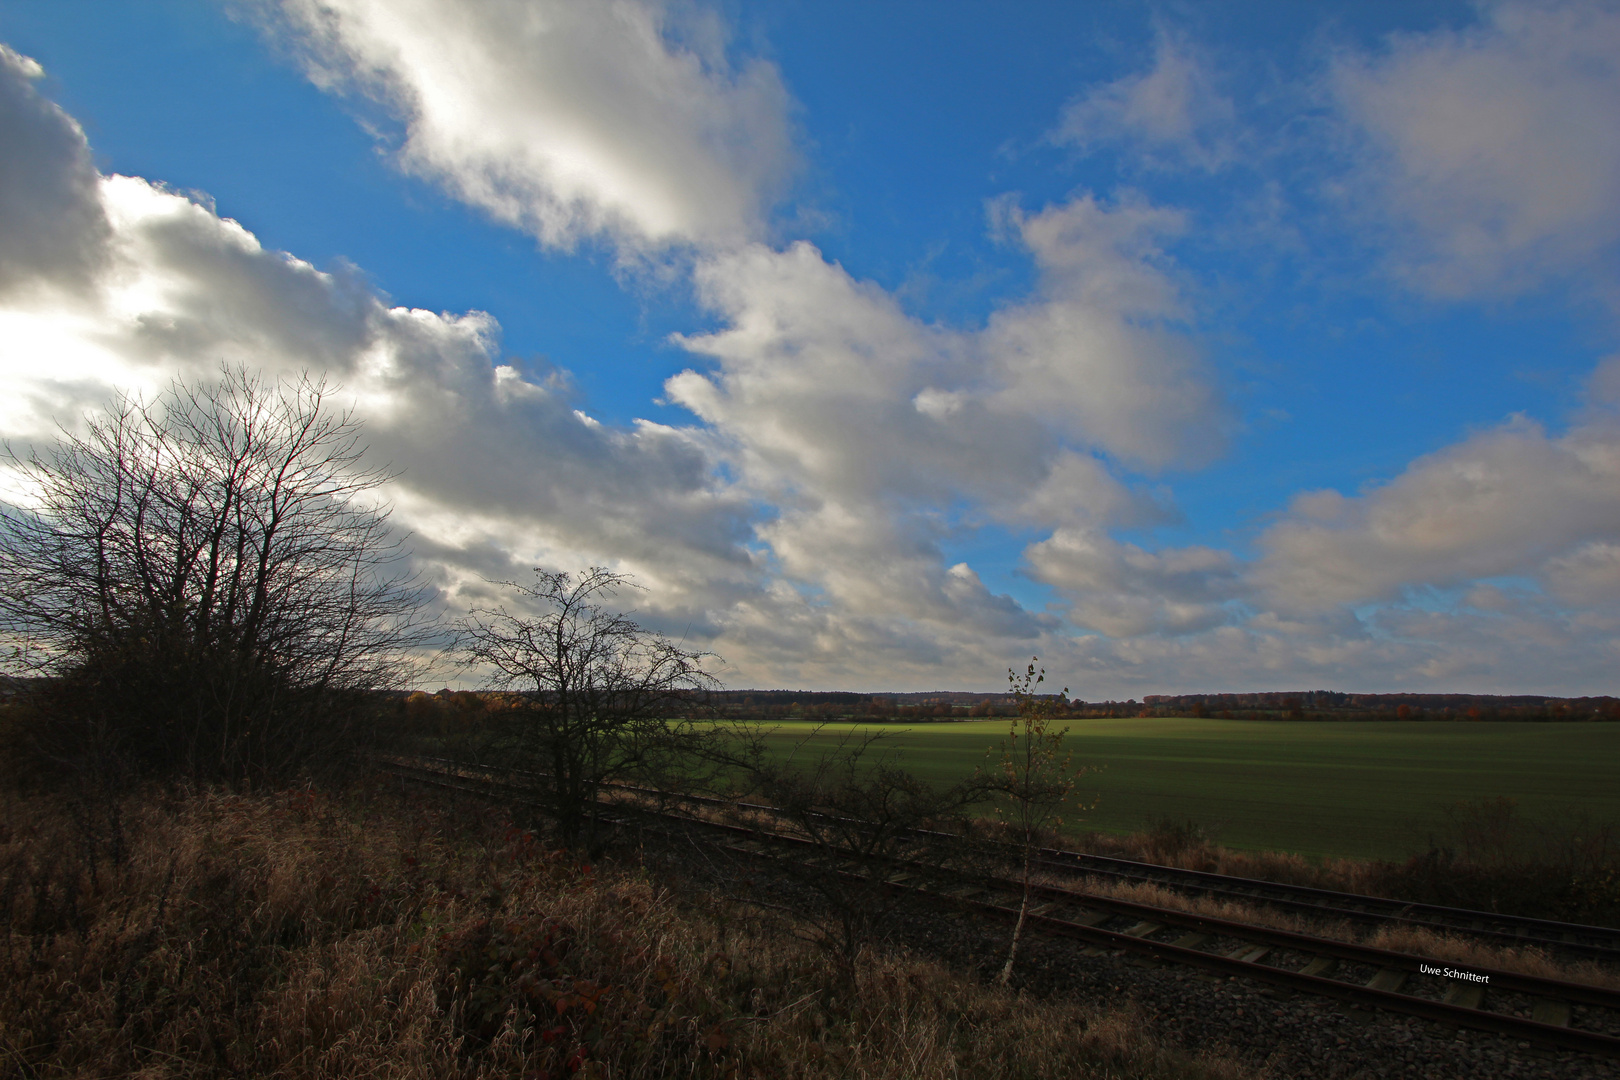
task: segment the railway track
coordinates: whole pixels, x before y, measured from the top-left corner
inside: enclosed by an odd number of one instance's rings
[[[1042,849],[1037,856],[1038,867],[1056,875],[1095,877],[1112,881],[1150,883],[1181,892],[1263,905],[1286,912],[1368,926],[1399,924],[1459,935],[1498,946],[1534,947],[1560,957],[1590,959],[1620,967],[1620,929],[1569,923],[1398,900],[1177,868],[1139,861],[1060,849]],[[418,758],[428,768],[458,768],[497,780],[503,776],[521,775],[513,770],[454,762],[447,759]],[[685,794],[679,799],[692,804],[769,811],[769,807]],[[626,791],[647,791],[631,785],[612,785]]]
[[[1473,966],[1097,895],[1078,888],[1036,884],[1025,931],[1079,942],[1091,954],[1129,955],[1243,979],[1549,1046],[1620,1059],[1620,990]],[[669,830],[698,828],[710,834],[710,843],[741,858],[770,861],[815,859],[817,847],[804,838],[622,802],[609,804],[619,823]],[[1016,921],[1024,889],[1019,882],[992,874],[959,876],[949,888],[937,888],[921,866],[892,875],[886,884],[927,904],[944,905],[960,916]],[[506,770],[447,762],[396,759],[375,764],[404,779],[481,796],[520,797],[524,788],[502,777]],[[1384,919],[1378,899],[1308,889],[1367,919]],[[1266,883],[1201,874],[1204,886],[1232,882],[1230,896]],[[1044,851],[1043,862],[1059,867],[1101,857]],[[1448,932],[1499,938],[1504,931],[1494,927],[1485,933],[1453,921],[1442,924]],[[1400,904],[1394,921],[1413,922],[1429,915]],[[1310,899],[1253,895],[1245,898],[1265,903],[1311,903]],[[1530,920],[1550,932],[1602,930]],[[1491,920],[1490,914],[1439,908],[1439,912]],[[679,800],[732,805],[709,797],[681,796]],[[1345,900],[1376,902],[1358,910]],[[1336,910],[1318,905],[1312,911],[1340,915]],[[1524,945],[1528,935],[1512,934],[1513,940]],[[1110,868],[1127,877],[1131,868]]]
[[[1178,891],[1262,904],[1276,909],[1317,917],[1338,919],[1362,925],[1403,924],[1466,936],[1496,945],[1539,947],[1550,953],[1587,958],[1620,965],[1620,930],[1402,901],[1195,871],[1130,860],[1047,848],[1039,853],[1038,866],[1050,872],[1160,885]]]

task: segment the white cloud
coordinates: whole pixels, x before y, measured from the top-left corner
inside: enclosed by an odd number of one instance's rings
[[[1134,199],[1109,207],[1087,194],[1029,217],[1006,201],[992,208],[995,219],[1018,233],[1042,273],[1039,296],[999,311],[991,319],[981,344],[995,370],[994,408],[1038,417],[1073,440],[1146,468],[1202,464],[1225,450],[1226,407],[1192,340],[1173,324],[1188,315],[1157,239],[1181,230],[1181,215]]]
[[[1011,522],[1048,527],[1076,525],[1134,527],[1168,524],[1179,520],[1167,491],[1149,492],[1125,487],[1097,457],[1067,448],[1056,455],[1044,477],[1027,490],[1023,498],[1004,501],[996,507],[997,515]]]
[[[1134,148],[1149,165],[1163,162],[1186,163],[1208,170],[1220,169],[1234,158],[1231,133],[1235,115],[1233,101],[1220,91],[1208,59],[1189,41],[1162,28],[1157,35],[1153,68],[1143,73],[1129,75],[1091,90],[1067,104],[1051,139],[1089,151],[1101,144],[1121,142]]]
[[[679,340],[704,366],[671,378],[665,392],[700,418],[692,427],[595,422],[564,372],[507,363],[491,316],[392,308],[351,271],[325,271],[275,251],[214,210],[139,178],[97,176],[78,125],[32,90],[38,66],[7,53],[0,81],[0,129],[32,154],[28,169],[0,160],[0,330],[0,429],[20,442],[48,436],[50,420],[96,407],[114,387],[153,390],[175,373],[204,378],[221,360],[245,362],[273,374],[311,367],[341,382],[364,416],[375,456],[405,470],[392,493],[422,565],[453,603],[490,595],[484,578],[522,576],[530,565],[614,564],[648,583],[643,616],[727,656],[730,683],[879,687],[998,686],[1007,655],[1037,654],[1085,697],[1279,685],[1520,689],[1541,677],[1563,690],[1596,685],[1612,667],[1615,633],[1599,601],[1617,588],[1620,444],[1604,406],[1609,374],[1593,376],[1594,413],[1563,437],[1512,424],[1415,463],[1405,476],[1361,496],[1307,496],[1266,534],[1257,568],[1212,548],[1153,550],[1109,538],[1107,529],[1173,521],[1167,494],[1126,483],[1119,466],[1149,471],[1197,464],[1220,449],[1228,411],[1185,326],[1190,317],[1162,243],[1184,226],[1178,215],[1138,200],[1103,203],[1085,195],[1030,215],[998,202],[996,221],[1036,259],[1039,289],[973,332],[925,324],[810,246],[751,243],[763,197],[722,198],[723,228],[696,216],[666,234],[595,192],[563,214],[548,242],[601,234],[632,245],[696,242],[696,285],[721,327]],[[1025,552],[1031,577],[1056,589],[1063,613],[1027,610],[947,552],[956,532],[991,521],[1050,533]],[[1472,587],[1470,603],[1441,614],[1388,604],[1360,620],[1344,606],[1395,595],[1411,583]],[[1476,579],[1520,573],[1545,587],[1527,599]],[[467,21],[477,35],[514,10],[489,7]],[[533,213],[558,206],[543,183]],[[1515,657],[1538,676],[1502,674]]]
[[[1466,30],[1397,36],[1380,55],[1344,55],[1335,66],[1330,81],[1344,115],[1366,135],[1360,179],[1395,219],[1399,268],[1415,285],[1441,296],[1508,294],[1599,270],[1610,286],[1615,278],[1614,244],[1620,239],[1620,70],[1620,7],[1604,0],[1507,1],[1484,5],[1482,22]]]
[[[1567,592],[1571,581],[1604,573],[1600,547],[1586,547],[1620,535],[1620,429],[1601,419],[1554,438],[1529,421],[1517,420],[1415,461],[1392,482],[1352,498],[1328,490],[1297,496],[1288,514],[1260,537],[1264,554],[1253,575],[1272,601],[1287,608],[1310,609],[1394,598],[1408,585],[1457,586],[1485,577],[1546,573]]]
[[[1056,631],[1055,621],[990,593],[968,566],[946,567],[940,544],[956,523],[942,510],[1040,528],[1160,523],[1172,516],[1162,498],[1129,489],[1091,450],[1154,467],[1203,460],[1220,446],[1224,409],[1193,348],[1165,322],[1182,314],[1179,297],[1153,239],[1180,224],[1175,216],[1137,202],[1110,208],[1084,196],[1027,218],[1006,202],[993,207],[994,219],[1033,252],[1042,278],[1039,295],[995,314],[981,333],[926,325],[908,316],[890,293],[854,278],[805,242],[780,252],[758,245],[700,259],[696,279],[702,300],[725,321],[714,333],[676,338],[683,347],[716,363],[709,372],[687,371],[667,381],[666,396],[702,418],[741,485],[780,509],[777,517],[757,530],[782,575],[805,586],[821,620],[807,650],[830,661],[830,650],[847,650],[845,663],[859,668],[870,662],[872,625],[886,627],[884,654],[963,656],[982,667],[985,641],[1023,639]]]
[[[280,0],[279,17],[266,20],[296,45],[312,78],[325,89],[350,88],[384,103],[406,126],[398,157],[404,168],[443,185],[452,195],[554,246],[568,248],[583,239],[606,237],[628,255],[672,244],[731,244],[761,236],[766,213],[794,166],[786,93],[774,65],[757,59],[731,65],[718,20],[655,0],[604,0],[598,3],[503,0]]]
[[[1569,695],[1613,693],[1620,619],[1523,608],[1493,615],[1396,607],[1383,609],[1366,623],[1340,613],[1302,620],[1262,614],[1241,625],[1224,625],[1201,633],[1111,639],[1100,635],[1074,639],[1041,656],[1048,671],[1060,670],[1082,698],[1139,697],[1143,694],[1300,689],[1336,689],[1355,692],[1454,692]]]
[[[964,335],[918,324],[881,288],[856,281],[807,243],[781,251],[755,246],[700,261],[697,280],[704,302],[724,316],[727,326],[710,334],[677,338],[684,347],[719,364],[710,375],[688,370],[667,381],[667,397],[701,417],[744,490],[778,508],[777,516],[757,529],[777,572],[809,589],[791,600],[818,629],[799,645],[806,663],[865,665],[878,655],[937,655],[946,627],[956,636],[1031,632],[1038,622],[1005,597],[992,597],[974,575],[946,569],[938,543],[943,527],[934,509],[962,496],[978,501],[1010,477],[1016,483],[1038,480],[1048,436],[993,412],[960,388],[975,372]],[[744,619],[735,632],[752,648]]]
[[[1063,497],[1096,497],[1118,512],[1143,517],[1141,497],[1125,494],[1100,464],[1076,451],[1087,447],[1152,467],[1202,460],[1220,448],[1225,409],[1185,336],[1150,322],[1180,314],[1179,301],[1145,234],[1173,219],[1145,206],[1109,209],[1083,197],[1031,217],[1003,210],[1037,258],[1042,284],[1040,296],[995,314],[984,332],[972,333],[925,325],[903,313],[896,299],[871,283],[860,283],[806,242],[779,252],[759,245],[706,258],[696,268],[700,296],[727,324],[713,333],[676,338],[687,350],[719,362],[713,373],[684,372],[667,382],[668,397],[707,421],[752,487],[774,499],[885,499],[934,506],[961,497],[1027,521],[1049,508],[1048,524],[1070,519]]]
[[[6,149],[0,156],[0,298],[46,287],[81,288],[95,275],[107,228],[96,193],[95,176],[81,127],[56,105],[37,94],[31,84],[43,74],[41,66],[0,43],[0,145]]]
[[[761,242],[763,213],[791,164],[786,93],[769,64],[727,67],[717,19],[681,37],[668,8],[658,4],[381,4],[361,0],[284,0],[279,9],[318,84],[359,89],[387,104],[407,126],[400,160],[459,197],[556,245],[604,235],[634,254],[672,243],[696,244],[695,281],[704,303],[726,320],[722,330],[676,340],[718,366],[669,379],[666,396],[703,421],[688,437],[736,479],[736,491],[775,511],[753,534],[755,555],[796,587],[749,598],[750,609],[778,610],[758,625],[818,627],[798,648],[825,663],[866,664],[877,654],[933,655],[952,634],[1026,635],[1050,622],[988,592],[970,568],[948,569],[939,544],[954,514],[1030,525],[1163,519],[1162,501],[1124,488],[1090,450],[1156,468],[1206,459],[1220,449],[1221,406],[1193,349],[1164,323],[1182,312],[1154,238],[1180,227],[1175,215],[1135,201],[1107,208],[1088,198],[1027,218],[1006,203],[996,210],[1038,260],[1044,292],[1027,303],[997,314],[988,333],[973,334],[919,324],[879,287],[856,281],[805,242],[778,251]],[[746,653],[757,644],[734,632],[731,647]],[[717,624],[745,626],[740,610]]]
[[[292,256],[265,249],[247,229],[190,199],[138,178],[97,176],[77,127],[50,109],[34,107],[32,139],[73,166],[64,180],[93,193],[98,212],[81,231],[92,269],[48,296],[0,302],[0,323],[13,331],[0,344],[6,394],[5,433],[21,441],[49,437],[51,421],[97,408],[116,387],[154,393],[174,374],[206,379],[221,361],[244,363],[272,375],[309,368],[335,379],[361,411],[374,457],[403,471],[390,493],[422,565],[453,605],[488,595],[484,578],[521,576],[529,565],[576,566],[607,561],[650,584],[643,614],[674,632],[690,631],[766,682],[817,671],[819,681],[914,679],[935,685],[940,662],[997,675],[995,641],[1048,636],[1055,622],[989,590],[970,567],[943,558],[938,507],[962,496],[1010,515],[1073,517],[1073,500],[1096,496],[1088,516],[1136,512],[1153,501],[1124,492],[1094,460],[1060,451],[1055,437],[1024,416],[996,413],[973,385],[983,363],[966,336],[912,321],[883,290],[857,283],[806,245],[779,252],[755,244],[702,259],[704,295],[728,317],[726,330],[686,343],[722,362],[714,380],[691,372],[670,382],[670,393],[707,421],[691,429],[644,423],[622,428],[590,420],[562,371],[517,371],[499,356],[499,326],[485,313],[446,314],[387,306],[355,272],[324,272]],[[957,404],[935,416],[915,405],[932,386]],[[62,214],[14,181],[1,198]],[[730,485],[714,469],[722,460],[736,468],[740,482]],[[774,519],[753,525],[760,502],[777,507]],[[30,102],[27,80],[11,88]]]
[[[1205,630],[1233,621],[1225,605],[1245,592],[1238,562],[1230,553],[1202,546],[1150,552],[1136,545],[1115,541],[1099,530],[1073,527],[1057,529],[1050,538],[1032,545],[1025,554],[1036,578],[1057,588],[1069,602],[1068,615],[1073,624],[1115,637],[1132,637],[1152,633],[1185,634]]]
[[[391,462],[402,474],[390,490],[402,527],[415,530],[418,559],[437,584],[481,588],[480,575],[509,576],[535,564],[606,562],[632,571],[658,587],[656,608],[667,618],[700,618],[732,593],[757,587],[753,558],[744,546],[750,507],[715,480],[707,451],[691,431],[648,423],[616,428],[582,417],[577,396],[560,371],[518,371],[500,361],[498,324],[485,313],[446,314],[388,306],[354,273],[326,273],[284,253],[265,250],[250,232],[209,208],[139,178],[96,175],[78,126],[37,100],[25,79],[0,83],[0,118],[45,160],[60,162],[56,186],[92,195],[96,213],[51,197],[26,171],[0,169],[0,229],[16,230],[10,207],[40,216],[29,228],[87,252],[70,276],[50,278],[63,265],[56,249],[7,248],[20,281],[57,280],[52,291],[20,290],[0,298],[0,376],[6,387],[0,422],[19,450],[106,402],[115,388],[153,395],[175,375],[206,380],[224,363],[242,363],[273,376],[307,370],[333,379],[359,408],[373,460]]]
[[[1620,600],[1620,544],[1613,540],[1594,540],[1581,545],[1566,553],[1548,560],[1542,569],[1541,576],[1550,593],[1563,603],[1575,607],[1608,606]]]
[[[752,486],[773,498],[902,498],[938,503],[963,490],[977,491],[1036,455],[1044,437],[991,412],[973,390],[978,370],[964,334],[919,324],[904,313],[894,298],[873,284],[858,282],[803,241],[781,252],[758,245],[701,261],[696,278],[702,300],[727,320],[721,331],[676,339],[689,351],[720,362],[714,375],[685,372],[668,381],[668,398],[698,414],[724,439]]]

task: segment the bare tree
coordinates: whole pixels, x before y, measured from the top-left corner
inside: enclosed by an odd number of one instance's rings
[[[337,750],[354,716],[352,692],[387,685],[419,633],[420,591],[402,570],[405,555],[373,493],[391,474],[361,465],[360,425],[351,412],[332,409],[324,382],[306,377],[272,384],[240,368],[225,368],[218,383],[194,386],[178,380],[154,402],[122,395],[80,435],[65,431],[54,446],[10,462],[23,476],[32,507],[0,510],[0,629],[12,636],[14,655],[50,677],[52,729],[44,734],[60,754],[79,761],[113,761],[139,771],[181,771],[199,780],[281,779]]]
[[[498,728],[496,749],[504,763],[527,766],[534,776],[537,793],[568,845],[594,844],[599,816],[598,790],[604,782],[649,776],[697,754],[712,737],[713,729],[692,716],[696,697],[719,684],[702,666],[707,654],[692,651],[637,624],[627,613],[607,611],[602,602],[626,585],[634,587],[627,577],[596,566],[581,576],[537,570],[535,585],[501,582],[539,614],[513,614],[504,608],[472,610],[458,625],[464,662],[487,672],[490,688],[520,692],[522,702]]]

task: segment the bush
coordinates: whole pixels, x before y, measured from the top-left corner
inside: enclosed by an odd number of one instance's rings
[[[1620,831],[1581,812],[1560,813],[1539,821],[1524,818],[1512,798],[1494,797],[1454,804],[1448,808],[1445,827],[1432,839],[1428,850],[1400,863],[1375,863],[1368,873],[1368,888],[1401,899],[1531,917],[1620,927]]]
[[[245,796],[214,794],[125,800],[130,850],[120,866],[79,848],[76,825],[59,801],[37,797],[0,803],[0,1078],[157,1076],[491,1078],[797,1077],[1085,1077],[1149,1078],[1238,1076],[1240,1070],[1215,1060],[1196,1061],[1153,1044],[1136,1015],[1035,1000],[976,985],[934,964],[901,955],[864,951],[847,979],[824,955],[787,934],[753,924],[698,892],[686,898],[633,869],[582,865],[496,815],[468,806],[359,798],[345,804],[314,789]]]
[[[127,397],[28,460],[11,458],[36,508],[0,510],[0,621],[12,668],[43,676],[31,739],[38,754],[105,787],[141,777],[181,775],[200,783],[283,782],[343,751],[356,731],[357,693],[389,684],[420,635],[415,619],[422,595],[398,570],[404,557],[372,495],[390,475],[361,467],[358,421],[329,407],[324,385],[305,379],[270,386],[241,369],[226,369],[218,385],[190,386],[178,381],[154,403]]]

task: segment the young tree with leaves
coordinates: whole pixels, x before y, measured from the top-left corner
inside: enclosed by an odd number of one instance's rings
[[[1034,657],[1022,676],[1008,669],[1009,689],[1017,703],[1017,713],[1010,723],[1008,737],[990,751],[1000,757],[987,773],[984,786],[1002,797],[1003,805],[996,807],[999,815],[1009,820],[1021,840],[1023,897],[1005,963],[997,979],[1002,985],[1009,983],[1030,906],[1032,872],[1040,834],[1063,823],[1059,813],[1073,794],[1077,776],[1086,770],[1075,771],[1063,744],[1067,729],[1051,727],[1060,699],[1036,694],[1035,688],[1044,681],[1044,669],[1037,670]],[[1065,686],[1062,699],[1069,693]]]

